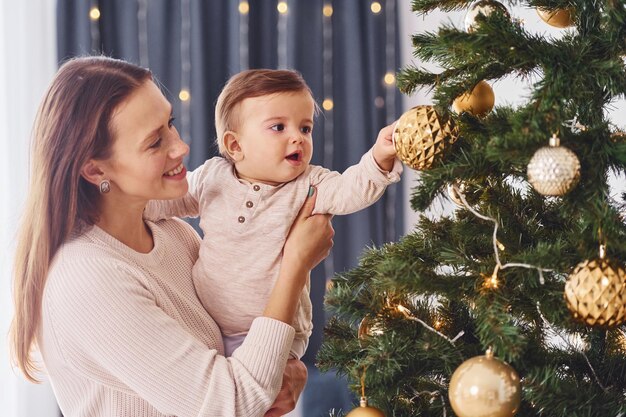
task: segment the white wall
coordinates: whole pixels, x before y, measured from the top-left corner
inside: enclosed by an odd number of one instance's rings
[[[0,297],[0,404],[0,414],[4,417],[57,417],[59,412],[48,384],[36,385],[28,383],[9,363],[7,335],[12,313],[10,273],[14,247],[14,237],[23,202],[25,197],[28,178],[28,162],[29,134],[38,103],[56,68],[55,19],[55,2],[51,0],[35,0],[17,1],[1,0],[0,5]]]
[[[435,70],[436,66],[418,61],[413,56],[413,50],[411,42],[411,35],[419,32],[436,31],[439,26],[445,23],[450,23],[462,29],[465,11],[451,12],[442,12],[438,10],[421,17],[411,11],[410,0],[399,0],[398,9],[400,16],[400,38],[402,67],[411,64]],[[517,105],[523,103],[528,99],[530,85],[526,82],[511,78],[507,78],[494,83],[490,82],[494,90],[496,98],[495,106],[504,104]],[[539,33],[556,38],[561,37],[565,30],[552,27],[541,20],[534,9],[519,6],[512,8],[508,7],[512,17],[522,19],[527,30],[533,33]],[[410,208],[410,191],[414,184],[416,177],[416,172],[406,168],[403,184],[406,197],[404,206],[406,231],[410,233],[419,215]],[[626,100],[620,99],[609,112],[612,122],[626,131]],[[403,105],[405,110],[419,104],[431,104],[430,96],[421,91],[410,97],[405,96]],[[447,199],[443,199],[434,204],[428,215],[438,215],[450,213],[453,207]],[[626,187],[622,178],[621,185],[616,178],[612,178],[613,194],[620,192]]]

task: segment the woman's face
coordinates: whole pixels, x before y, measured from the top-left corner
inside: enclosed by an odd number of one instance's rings
[[[188,188],[183,158],[189,151],[188,145],[183,142],[172,122],[171,106],[154,82],[149,80],[135,91],[132,95],[115,110],[111,122],[113,138],[112,155],[104,164],[104,173],[111,183],[111,191],[108,195],[115,198],[124,204],[143,203],[151,199],[175,199],[185,195]]]

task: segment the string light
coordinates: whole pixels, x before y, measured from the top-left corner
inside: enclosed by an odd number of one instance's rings
[[[190,127],[191,112],[190,105],[191,67],[190,38],[191,40],[191,0],[181,0],[180,4],[181,10],[181,35],[180,48],[181,70],[179,99],[181,100],[180,107],[180,125],[181,135],[187,144],[191,145],[193,140]]]
[[[430,331],[438,335],[446,340],[454,346],[456,341],[462,336],[464,335],[464,331],[460,331],[453,339],[451,339],[442,333],[437,330],[437,329],[432,327],[422,320],[416,317],[411,314],[410,310],[401,304],[396,304],[395,309],[403,315],[407,319],[418,323]],[[389,300],[386,301],[390,304]]]
[[[182,101],[188,101],[190,98],[190,94],[188,90],[186,89],[182,89],[179,93],[179,99]]]
[[[148,43],[148,33],[147,16],[148,0],[138,0],[137,20],[138,24],[138,37],[139,55],[140,65],[145,68],[149,68]]]
[[[278,57],[278,68],[289,68],[288,59],[288,42],[289,38],[288,33],[288,23],[287,21],[288,17],[287,13],[288,5],[286,1],[282,1],[278,3],[277,8],[279,13],[277,25],[278,29],[277,37]]]
[[[96,4],[89,11],[90,24],[91,46],[91,52],[95,54],[101,53],[100,29],[99,21],[101,14],[96,2],[92,1],[92,4]]]
[[[243,1],[239,3],[238,10],[240,14],[248,14],[249,12],[249,4],[247,1]]]
[[[277,7],[278,12],[282,14],[286,14],[288,10],[288,7],[287,2],[283,1],[279,1],[281,2],[278,2]]]
[[[379,96],[377,96],[374,101],[375,106],[378,108],[383,108],[385,104],[385,101],[383,97]]]
[[[238,6],[239,16],[239,71],[247,70],[249,67],[249,23],[248,19],[249,9],[249,3],[246,1],[241,1]]]
[[[334,123],[333,112],[330,111],[334,106],[332,98],[333,94],[333,31],[332,20],[333,10],[332,1],[326,1],[323,6],[322,13],[322,95],[325,99],[322,104],[322,108],[326,111],[323,124],[323,166],[332,170],[334,163]],[[323,265],[326,278],[333,276],[335,272],[334,263],[334,253],[331,251],[330,255],[324,260]]]
[[[390,85],[394,85],[395,83],[395,75],[391,72],[387,72],[384,77],[384,80],[385,84]]]
[[[499,223],[496,219],[482,214],[478,212],[470,206],[465,197],[464,194],[456,183],[452,183],[451,186],[461,202],[464,208],[465,208],[477,217],[484,220],[490,221],[494,223],[494,230],[492,236],[492,241],[496,263],[493,275],[496,275],[495,279],[497,280],[497,271],[500,269],[505,269],[513,267],[520,267],[530,269],[534,269],[538,271],[540,284],[545,284],[545,280],[543,276],[543,272],[552,272],[552,269],[542,268],[534,265],[522,263],[507,263],[503,265],[500,260],[499,253],[500,250],[504,250],[504,246],[497,240],[497,232],[499,227]]]
[[[385,64],[387,71],[385,78],[387,82],[387,75],[391,75],[394,79],[390,83],[386,82],[385,94],[385,98],[380,105],[381,109],[384,105],[386,112],[386,124],[389,125],[397,119],[396,108],[397,91],[395,88],[395,79],[394,70],[397,66],[396,61],[395,38],[396,40],[396,0],[386,0],[385,5]],[[396,222],[397,211],[396,196],[398,192],[398,187],[389,187],[384,198],[384,209],[385,220],[384,237],[386,241],[392,241],[396,239]],[[375,103],[378,108],[378,103],[376,98]]]
[[[96,7],[92,7],[89,13],[90,19],[95,21],[99,19],[101,15],[100,10]]]
[[[372,2],[370,7],[372,12],[375,14],[377,14],[381,12],[382,8],[381,4],[379,2],[375,1],[376,2]]]

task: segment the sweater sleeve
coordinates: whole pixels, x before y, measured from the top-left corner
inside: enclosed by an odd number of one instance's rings
[[[147,205],[142,216],[147,220],[156,221],[173,217],[198,217],[200,214],[200,203],[205,187],[205,181],[209,181],[210,174],[211,170],[212,160],[208,160],[204,164],[193,171],[187,174],[188,191],[184,197],[172,200],[150,200]]]
[[[122,265],[116,265],[109,259],[96,260],[87,258],[63,262],[63,271],[55,271],[66,279],[51,275],[48,281],[44,306],[44,320],[51,332],[51,337],[66,364],[89,379],[117,390],[138,394],[163,414],[181,416],[262,416],[275,400],[294,335],[293,328],[281,322],[266,318],[256,318],[246,339],[233,358],[225,358],[193,337],[182,325],[164,312],[156,303],[153,294]]]
[[[397,158],[391,172],[384,171],[376,164],[371,148],[361,159],[359,163],[348,168],[342,174],[323,168],[319,168],[311,173],[311,185],[316,185],[318,193],[314,213],[327,213],[341,215],[354,213],[375,203],[383,194],[388,185],[399,181],[402,170],[402,165]]]

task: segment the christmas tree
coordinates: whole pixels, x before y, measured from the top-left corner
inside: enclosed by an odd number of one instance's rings
[[[407,95],[422,87],[433,91],[433,105],[416,107],[401,116],[394,133],[395,146],[402,161],[421,172],[411,197],[412,209],[421,213],[443,197],[458,204],[453,215],[430,218],[422,215],[414,230],[397,242],[366,250],[357,268],[335,276],[325,302],[334,315],[325,329],[325,342],[317,358],[321,369],[335,369],[351,378],[355,392],[368,398],[370,407],[357,407],[350,416],[380,415],[373,406],[390,416],[442,416],[479,417],[527,416],[626,416],[626,297],[624,263],[626,255],[625,195],[610,195],[609,175],[623,174],[626,163],[626,135],[607,119],[607,109],[626,94],[626,3],[622,0],[523,0],[502,4],[494,0],[413,0],[412,9],[419,16],[435,10],[466,10],[465,27],[444,24],[436,33],[416,33],[412,38],[416,58],[438,64],[441,70],[434,72],[415,66],[402,69],[397,77],[400,90]],[[532,80],[532,93],[524,105],[494,107],[490,83],[510,75]],[[562,36],[550,37],[530,33],[509,11],[512,6],[535,7],[545,24],[563,28]]]

